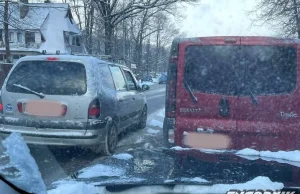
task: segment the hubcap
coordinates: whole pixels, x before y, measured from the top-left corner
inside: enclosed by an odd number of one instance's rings
[[[109,132],[108,146],[109,146],[110,151],[114,150],[117,145],[117,137],[118,139],[117,135],[117,131],[115,126],[112,126]]]

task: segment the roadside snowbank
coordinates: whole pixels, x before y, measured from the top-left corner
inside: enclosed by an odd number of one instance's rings
[[[300,162],[300,152],[299,150],[291,151],[280,151],[276,152],[266,151],[258,151],[253,149],[247,148],[242,150],[241,150],[237,152],[236,151],[236,155],[250,156],[256,156],[269,158],[280,159],[297,162]]]
[[[274,190],[279,190],[283,188],[285,186],[281,183],[275,182],[273,182],[267,177],[266,177],[261,176],[257,177],[252,180],[245,183],[235,184],[216,184],[209,187],[193,186],[176,185],[174,189],[174,191],[179,192],[192,193],[196,192],[197,193],[225,193],[230,190],[260,189],[265,190],[269,189]]]
[[[10,163],[5,167],[10,168],[14,168],[18,170],[18,172],[14,173],[13,172],[13,176],[5,176],[5,178],[14,184],[18,187],[28,192],[42,194],[46,193],[46,187],[43,181],[41,174],[35,161],[33,157],[31,156],[30,151],[23,138],[19,133],[13,133],[7,137],[3,142],[2,140],[2,145],[7,149],[5,154],[9,157]],[[4,166],[0,170],[0,174],[7,174],[7,170]]]
[[[94,194],[98,193],[99,189],[93,185],[84,183],[82,182],[71,181],[60,185],[56,188],[48,191],[48,194]]]
[[[152,82],[141,82],[141,85],[147,85],[150,86],[155,84]]]
[[[124,174],[125,172],[125,170],[123,169],[111,166],[104,165],[100,164],[98,164],[96,165],[82,169],[79,173],[78,178],[90,178],[104,176],[109,177],[116,176],[120,176]]]

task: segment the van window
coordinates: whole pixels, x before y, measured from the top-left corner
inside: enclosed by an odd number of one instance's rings
[[[292,93],[296,88],[297,72],[297,59],[296,49],[292,47],[270,46],[187,46],[185,54],[185,81],[190,87],[194,91],[205,93],[212,93],[226,95],[249,95],[248,86],[255,95],[266,95]]]
[[[137,87],[135,82],[134,79],[129,71],[124,70],[124,73],[126,77],[129,87],[130,90],[137,90]]]
[[[41,92],[45,94],[52,95],[81,95],[85,94],[87,89],[86,82],[86,71],[84,65],[79,63],[72,62],[50,61],[24,61],[19,64],[13,71],[8,80],[6,88],[8,92],[21,93],[30,93],[22,88],[15,87],[13,84],[19,84],[37,92]]]
[[[126,90],[127,88],[125,80],[123,75],[119,67],[114,66],[110,66],[111,71],[114,81],[116,89],[117,90]]]
[[[100,72],[103,82],[105,82],[105,86],[106,84],[109,88],[114,89],[115,89],[114,83],[111,72],[110,71],[108,65],[104,64],[100,64]]]

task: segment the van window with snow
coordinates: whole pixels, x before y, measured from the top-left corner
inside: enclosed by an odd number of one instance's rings
[[[293,92],[296,88],[297,74],[297,53],[296,48],[292,47],[268,46],[235,46],[188,46],[185,50],[185,62],[184,66],[185,70],[184,79],[185,83],[189,85],[192,90],[205,93],[213,93],[227,95],[248,95],[247,87],[251,88],[254,94],[259,95],[275,95]]]

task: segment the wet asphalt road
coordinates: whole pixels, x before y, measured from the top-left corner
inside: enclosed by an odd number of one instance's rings
[[[64,178],[71,176],[74,173],[83,168],[97,163],[98,160],[104,156],[94,154],[91,151],[78,148],[62,148],[42,146],[34,146],[29,148],[32,155],[36,161],[38,165],[44,181],[47,187],[50,188],[52,182]],[[157,127],[151,127],[150,131],[153,129],[160,132],[153,134],[147,134],[149,127],[148,125],[145,129],[141,130],[135,130],[124,134],[120,137],[119,144],[116,150],[116,153],[121,153],[129,149],[133,149],[143,147],[147,148],[156,147],[162,146],[162,135],[161,128]],[[155,118],[156,113],[164,108],[165,98],[165,85],[153,84],[155,85],[150,86],[150,90],[143,93],[147,96],[148,112],[148,124],[151,119]]]

